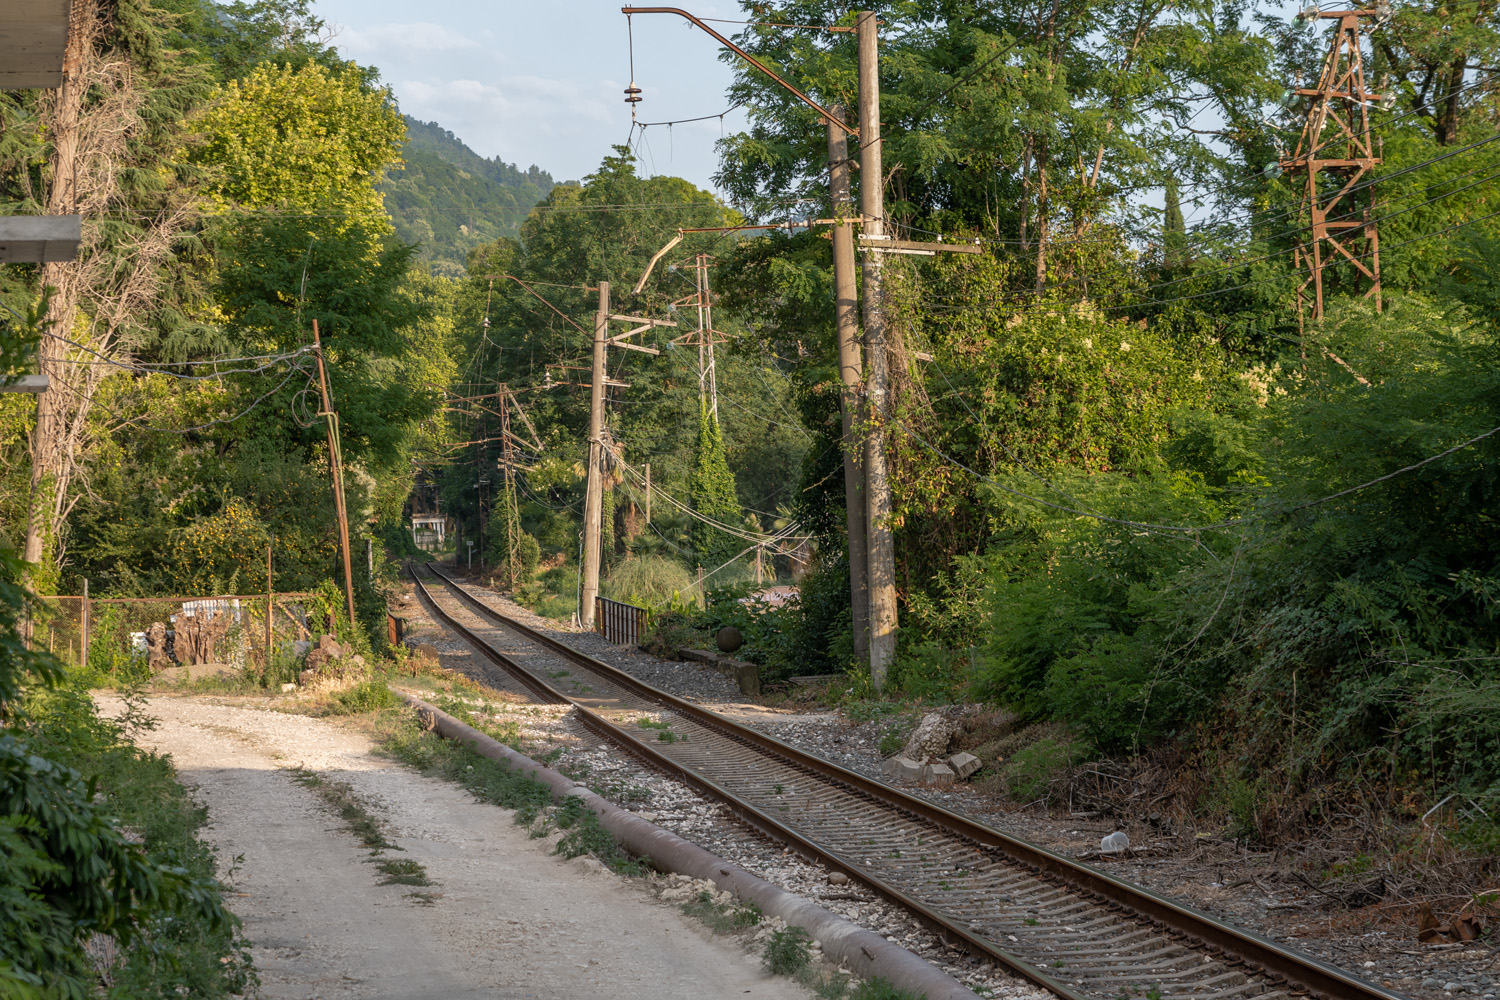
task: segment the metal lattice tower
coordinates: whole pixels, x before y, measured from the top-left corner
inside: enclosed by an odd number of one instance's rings
[[[1361,43],[1361,18],[1377,18],[1380,12],[1373,10],[1305,11],[1300,17],[1338,21],[1316,87],[1294,89],[1291,94],[1312,98],[1295,151],[1278,162],[1285,173],[1305,176],[1301,218],[1309,224],[1304,242],[1293,252],[1296,266],[1308,274],[1296,291],[1300,323],[1311,298],[1312,318],[1317,321],[1324,314],[1323,270],[1345,259],[1371,283],[1364,297],[1374,299],[1377,311],[1382,307],[1377,227],[1373,219],[1374,191],[1372,184],[1354,190],[1381,160],[1369,127],[1369,106],[1383,97],[1367,92]]]
[[[674,310],[691,305],[697,309],[697,328],[673,339],[673,345],[696,347],[698,352],[698,373],[701,404],[707,407],[714,420],[718,419],[715,345],[726,341],[730,338],[713,328],[712,301],[708,275],[713,259],[709,254],[701,253],[696,255],[692,264],[695,274],[695,291],[693,295],[673,302],[670,307]],[[676,270],[679,265],[673,264],[671,269]]]

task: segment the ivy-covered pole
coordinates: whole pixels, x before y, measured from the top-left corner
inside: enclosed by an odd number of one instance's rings
[[[580,624],[590,629],[594,626],[595,606],[598,593],[601,556],[600,542],[602,521],[604,460],[603,451],[604,396],[610,299],[610,282],[601,280],[594,331],[586,495],[584,517],[583,576],[578,613]]]
[[[830,122],[828,126],[831,201],[834,219],[841,220],[832,230],[838,359],[842,386],[842,430],[848,552],[854,655],[861,664],[868,664],[869,608],[865,500],[859,406],[859,393],[862,371],[853,226],[855,222],[851,196],[850,163],[845,132]],[[835,105],[831,110],[842,117],[843,109]]]
[[[883,254],[875,245],[867,248],[863,265],[865,344],[868,369],[867,387],[869,430],[866,440],[866,525],[868,542],[869,646],[871,684],[881,692],[896,650],[897,617],[894,564],[894,542],[890,525],[892,501],[887,468],[884,427],[887,416],[887,369],[882,277]],[[864,239],[874,242],[889,239],[884,230],[883,177],[878,67],[878,22],[874,11],[860,11],[857,16],[861,167],[860,189]]]

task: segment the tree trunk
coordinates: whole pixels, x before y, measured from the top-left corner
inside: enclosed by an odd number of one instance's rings
[[[65,344],[56,337],[72,337],[78,302],[77,263],[53,263],[41,266],[41,285],[51,293],[38,352],[39,373],[49,376],[52,388],[37,396],[37,417],[31,440],[31,475],[24,559],[37,567],[51,554],[71,472],[66,414],[69,380],[63,368]],[[79,210],[79,143],[81,110],[88,87],[85,70],[86,57],[97,33],[98,14],[94,0],[72,0],[61,87],[54,92],[47,123],[53,144],[45,212],[50,215],[76,214]]]

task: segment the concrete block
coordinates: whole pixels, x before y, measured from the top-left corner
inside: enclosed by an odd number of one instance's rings
[[[963,752],[953,754],[947,758],[946,763],[953,771],[958,780],[966,780],[981,768],[982,763],[977,756]]]
[[[922,778],[925,784],[941,786],[950,785],[955,781],[955,772],[944,763],[927,764],[923,769]]]
[[[81,239],[81,217],[77,215],[60,216],[0,216],[0,262],[17,263],[67,262],[76,258]],[[7,75],[0,70],[0,79]]]
[[[734,671],[733,675],[742,694],[749,696],[760,696],[759,672],[757,665],[744,661],[729,661]]]
[[[882,766],[885,777],[891,780],[905,780],[909,781],[920,780],[922,776],[923,766],[919,762],[903,757],[898,756],[887,759]]]

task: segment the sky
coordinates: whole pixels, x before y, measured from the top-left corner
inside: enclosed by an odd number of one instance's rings
[[[581,178],[596,168],[613,145],[625,142],[630,132],[630,107],[622,100],[630,78],[629,33],[619,0],[436,0],[417,5],[407,0],[317,0],[314,10],[336,33],[333,42],[345,57],[378,67],[407,115],[444,126],[484,157],[498,156],[523,168],[535,164],[560,181]],[[643,123],[717,115],[726,110],[731,68],[718,60],[719,43],[677,15],[633,16],[635,80],[644,92],[636,114]],[[677,175],[711,191],[717,162],[714,145],[721,135],[720,121],[648,128],[639,149],[642,173]],[[695,0],[685,8],[699,17],[744,18],[735,0]],[[742,111],[724,118],[723,134],[745,127]],[[714,23],[714,29],[731,36],[738,26]]]

